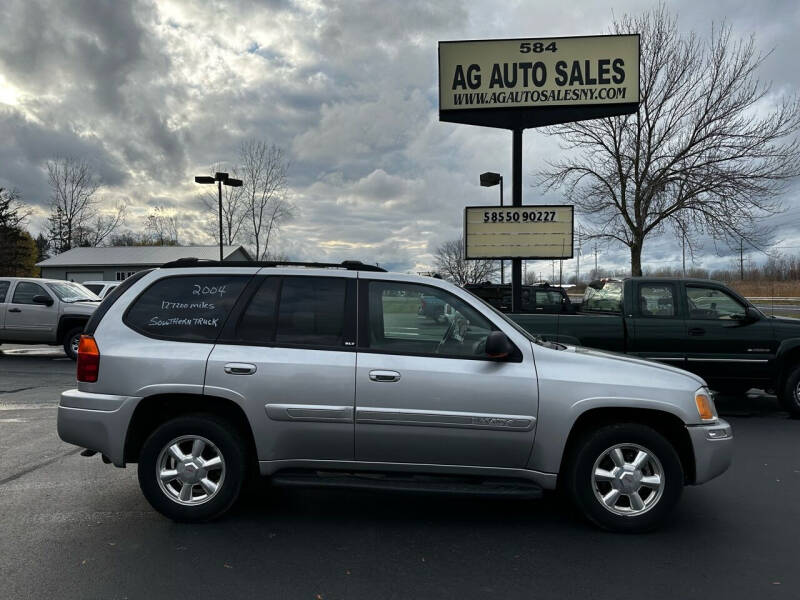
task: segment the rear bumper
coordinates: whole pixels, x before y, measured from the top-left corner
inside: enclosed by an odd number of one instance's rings
[[[733,451],[733,434],[731,426],[725,421],[720,419],[715,423],[710,425],[692,426],[687,427],[692,443],[695,460],[695,475],[694,484],[704,483],[724,473],[729,467],[732,461]]]
[[[62,393],[58,408],[57,429],[59,437],[65,442],[99,452],[107,457],[117,466],[124,466],[124,448],[128,425],[134,410],[141,398],[135,397],[88,393],[73,389]]]

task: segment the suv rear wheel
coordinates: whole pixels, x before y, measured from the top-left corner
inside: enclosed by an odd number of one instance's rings
[[[684,479],[683,470],[677,453],[668,440],[651,428],[640,424],[629,423],[603,427],[584,436],[579,442],[565,472],[565,486],[574,503],[587,518],[604,529],[623,532],[642,532],[656,528],[675,505],[681,495]]]
[[[246,473],[246,451],[235,428],[226,421],[213,415],[190,415],[172,419],[159,426],[144,443],[139,459],[138,474],[141,489],[153,508],[169,518],[181,522],[194,522],[211,520],[225,513],[238,498]]]

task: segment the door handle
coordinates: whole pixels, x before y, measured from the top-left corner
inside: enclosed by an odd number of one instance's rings
[[[8,311],[8,312],[13,313],[18,313],[22,312],[21,309],[17,308],[10,308]]]
[[[693,328],[688,329],[688,335],[693,336],[701,336],[705,334],[705,329],[697,327]]]
[[[229,374],[236,375],[248,375],[253,374],[257,371],[257,367],[255,365],[246,363],[227,363],[224,367],[224,371]]]
[[[400,380],[400,373],[395,371],[387,370],[373,370],[369,372],[369,376],[370,380],[377,382],[396,382]]]

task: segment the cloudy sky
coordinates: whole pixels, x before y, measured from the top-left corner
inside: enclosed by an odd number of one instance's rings
[[[299,260],[361,259],[403,271],[428,269],[436,245],[460,235],[463,206],[497,202],[497,188],[479,188],[478,175],[486,169],[511,174],[511,132],[438,122],[437,47],[438,40],[595,34],[606,32],[614,15],[642,10],[653,3],[629,0],[596,0],[493,2],[446,0],[341,0],[222,0],[203,2],[168,0],[1,0],[0,5],[0,186],[19,188],[27,202],[39,208],[30,225],[40,230],[49,197],[45,163],[56,156],[84,156],[103,180],[103,205],[107,207],[124,198],[132,204],[127,226],[135,230],[152,206],[172,207],[181,216],[181,242],[205,244],[201,195],[192,176],[208,172],[214,163],[233,161],[242,139],[257,138],[284,147],[290,158],[289,195],[298,209],[281,233],[277,249]],[[760,73],[780,93],[795,93],[800,87],[800,4],[794,0],[720,0],[710,3],[684,0],[667,3],[678,15],[681,29],[707,36],[713,20],[728,19],[738,36],[755,35],[759,49],[772,52]],[[562,201],[555,193],[546,198],[534,185],[536,171],[559,152],[558,141],[528,129],[524,137],[523,202]],[[799,185],[785,196],[790,215],[775,220],[776,236],[785,251],[800,253]],[[645,247],[644,266],[679,266],[681,250],[666,236]],[[610,247],[599,250],[603,266],[626,266],[626,250]],[[708,245],[697,262],[706,267],[729,266],[731,256],[716,256]],[[548,274],[549,263],[530,267]]]

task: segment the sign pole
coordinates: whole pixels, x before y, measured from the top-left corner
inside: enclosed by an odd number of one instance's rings
[[[522,206],[522,141],[523,129],[519,128],[513,129],[512,153],[512,206]],[[512,270],[511,274],[512,284],[512,312],[517,312],[521,311],[521,295],[522,261],[518,257],[512,260]]]

